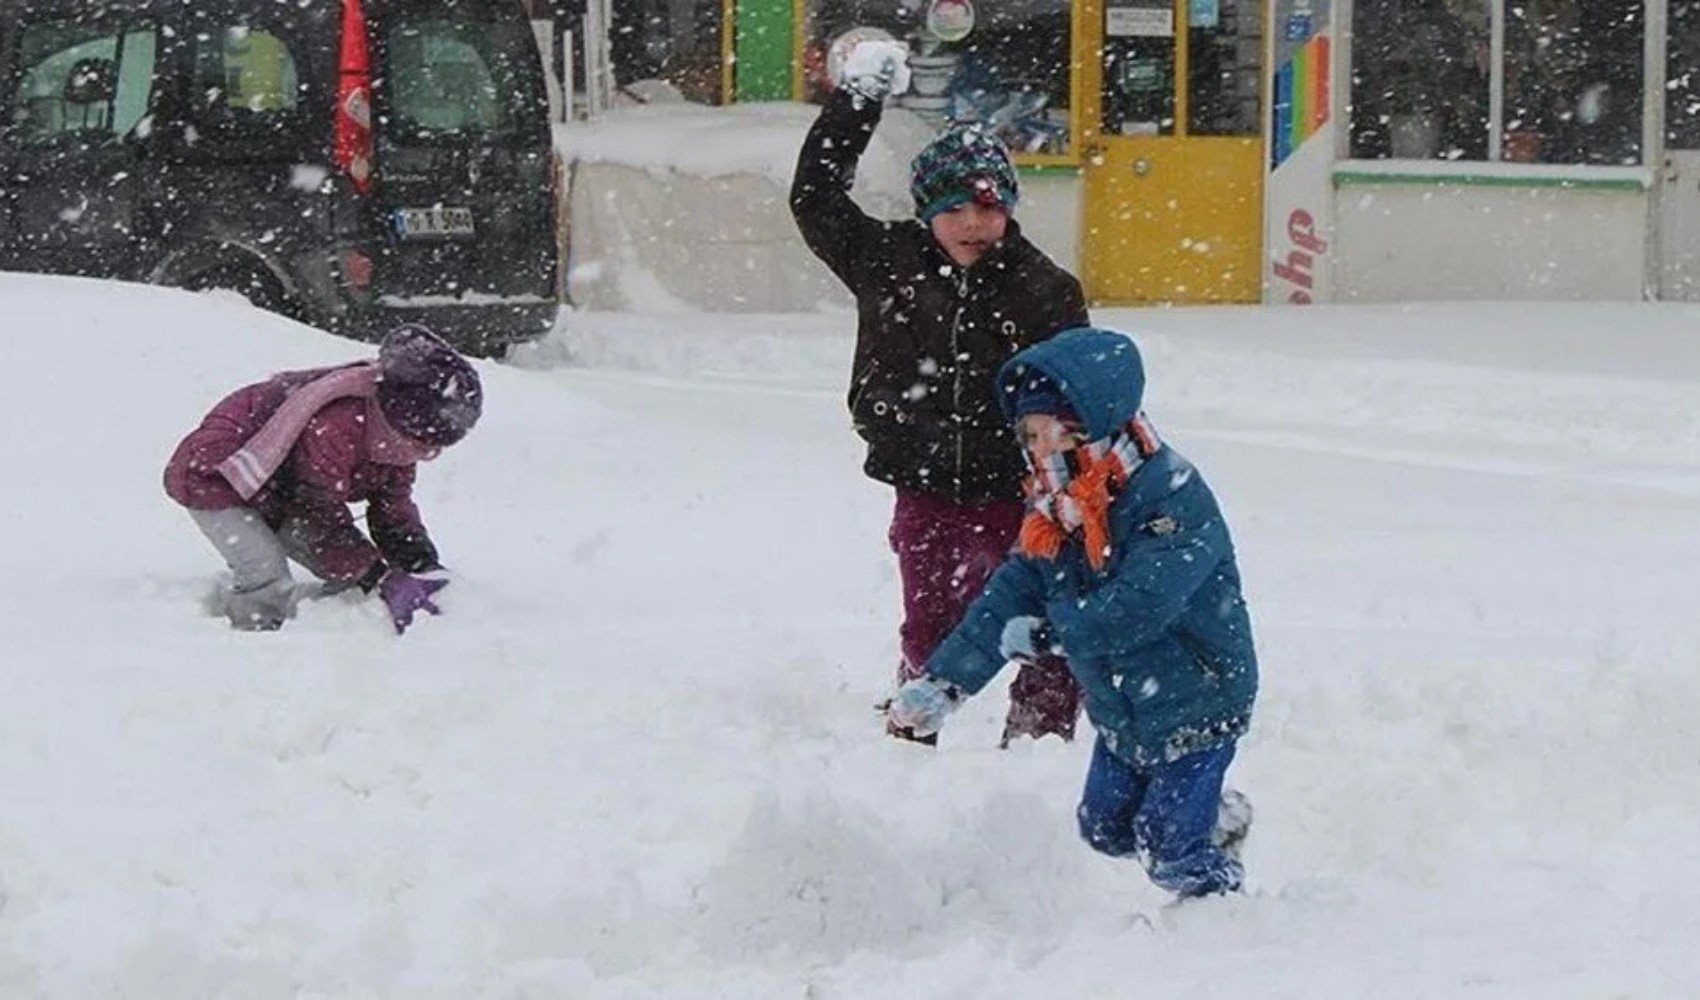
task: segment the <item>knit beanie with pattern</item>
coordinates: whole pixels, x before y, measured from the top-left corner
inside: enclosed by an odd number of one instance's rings
[[[928,144],[913,160],[911,166],[911,189],[918,217],[924,222],[969,201],[1000,205],[1007,211],[1013,211],[1019,195],[1016,171],[1009,150],[997,136],[978,123],[960,123],[950,127]]]

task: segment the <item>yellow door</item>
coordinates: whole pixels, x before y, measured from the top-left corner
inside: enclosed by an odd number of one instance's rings
[[[1086,102],[1083,276],[1089,298],[1097,304],[1253,302],[1261,300],[1263,180],[1262,105],[1263,10],[1259,0],[1085,0],[1081,38],[1085,92],[1102,96]]]

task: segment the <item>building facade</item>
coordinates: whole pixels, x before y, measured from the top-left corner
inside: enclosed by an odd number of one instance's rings
[[[703,73],[704,53],[721,53],[718,93],[695,87],[714,101],[817,100],[828,89],[835,44],[849,33],[889,35],[910,44],[915,85],[899,102],[930,123],[974,118],[993,124],[1016,151],[1026,193],[1023,220],[1045,246],[1081,275],[1093,300],[1102,304],[1367,301],[1492,298],[1700,300],[1700,0],[620,0],[629,28],[645,37],[657,72]],[[667,55],[668,43],[696,60]]]

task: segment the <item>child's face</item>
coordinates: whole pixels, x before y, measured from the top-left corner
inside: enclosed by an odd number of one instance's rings
[[[1046,460],[1057,454],[1071,450],[1079,446],[1083,440],[1080,430],[1074,425],[1052,414],[1034,413],[1022,417],[1016,425],[1017,437],[1022,447],[1040,461]]]
[[[1007,210],[1000,204],[984,204],[971,200],[952,209],[934,216],[930,224],[935,239],[955,263],[963,267],[971,266],[995,245],[1004,238],[1009,218]]]

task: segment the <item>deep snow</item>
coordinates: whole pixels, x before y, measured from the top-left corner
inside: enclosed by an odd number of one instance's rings
[[[421,471],[420,504],[455,575],[443,615],[396,639],[376,606],[330,598],[275,635],[235,634],[203,610],[215,557],[157,486],[171,446],[223,392],[270,371],[365,355],[366,351],[214,297],[71,280],[6,275],[0,553],[0,996],[813,997],[1688,997],[1700,995],[1700,639],[1694,634],[1700,539],[1700,309],[1513,305],[1112,312],[1098,319],[1134,331],[1147,355],[1152,419],[1216,486],[1236,532],[1263,659],[1264,694],[1233,774],[1260,810],[1247,855],[1251,893],[1170,910],[1133,864],[1093,856],[1071,829],[1087,745],[995,746],[1004,697],[990,690],[953,719],[937,754],[885,740],[873,710],[895,666],[896,572],[884,545],[888,492],[863,478],[841,401],[852,317],[568,316],[560,335],[503,365],[485,364],[488,414],[471,439]]]

